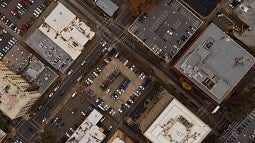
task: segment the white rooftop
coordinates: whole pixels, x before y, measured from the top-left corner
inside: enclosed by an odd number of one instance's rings
[[[57,32],[59,33],[60,32],[72,22],[76,16],[68,9],[62,4],[60,2],[55,8],[49,15],[45,20],[45,22]]]
[[[68,54],[70,55],[72,59],[76,59],[80,54],[85,44],[95,36],[94,32],[90,30],[90,27],[89,27],[72,13],[71,11],[66,8],[63,4],[59,3],[46,19],[45,18],[45,23],[40,26],[39,29],[53,41],[60,47]]]
[[[103,116],[101,113],[94,109],[90,114],[78,128],[72,135],[68,140],[66,143],[99,143],[103,141],[103,140],[106,136],[96,124],[98,123]]]
[[[206,93],[215,101],[220,104],[224,99],[232,90],[249,70],[253,66],[254,62],[249,61],[255,58],[250,54],[214,24],[210,24],[204,32],[190,48],[185,54],[177,63],[175,66],[177,70],[178,70],[183,74],[201,89]],[[243,64],[238,64],[237,60],[244,60]]]
[[[172,101],[167,107],[159,116],[147,130],[144,134],[144,136],[148,138],[151,142],[156,143],[198,143],[202,142],[204,138],[208,135],[211,130],[212,129],[208,126],[195,115],[176,99],[173,99]]]

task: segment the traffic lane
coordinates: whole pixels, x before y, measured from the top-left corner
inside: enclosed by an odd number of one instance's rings
[[[121,24],[125,26],[127,26],[127,25],[135,20],[135,17],[134,19],[127,8],[124,12],[123,10],[123,13],[118,17],[117,17],[116,21],[117,21]]]

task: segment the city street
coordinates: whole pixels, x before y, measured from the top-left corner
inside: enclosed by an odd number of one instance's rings
[[[152,77],[153,81],[157,81],[177,99],[207,124],[215,131],[221,131],[224,124],[235,124],[240,120],[234,120],[224,113],[224,110],[219,110],[215,115],[210,112],[216,107],[214,105],[201,96],[201,91],[196,91],[190,92],[182,88],[179,78],[172,69],[172,65],[176,58],[174,58],[172,63],[167,64],[128,33],[128,28],[134,20],[128,10],[127,2],[119,3],[121,9],[115,19],[111,18],[106,18],[100,15],[91,7],[82,0],[59,0],[64,4],[86,23],[96,34],[94,38],[86,45],[80,55],[69,69],[64,74],[56,71],[60,77],[58,83],[54,83],[50,89],[54,89],[59,84],[59,88],[53,92],[48,90],[44,96],[48,96],[39,104],[32,107],[39,110],[33,115],[27,115],[21,118],[17,119],[16,130],[16,134],[12,139],[28,143],[33,142],[36,140],[40,143],[44,143],[42,139],[42,133],[50,133],[56,136],[55,139],[63,142],[67,140],[69,135],[73,133],[93,109],[97,109],[106,119],[98,124],[106,130],[107,140],[114,134],[117,129],[121,129],[128,134],[132,135],[137,142],[149,142],[146,138],[142,136],[141,132],[126,124],[127,119],[144,99],[146,95],[151,91],[150,87],[144,90],[142,95],[137,99],[135,103],[120,116],[112,116],[106,112],[99,108],[94,98],[90,96],[86,96],[85,91],[81,90],[80,84],[77,80],[82,76],[83,78],[87,76],[103,58],[104,55],[103,50],[107,47],[115,48],[133,61],[137,61],[135,64],[148,75]],[[209,16],[203,19],[203,23],[199,30],[192,36],[190,41],[194,41],[198,34],[206,28],[221,7],[217,7]],[[247,83],[252,81],[255,74],[254,67],[236,88],[238,93],[246,87]],[[21,39],[23,42],[29,34],[41,24],[45,17],[41,16]],[[232,24],[226,17],[217,19],[219,23],[227,27]],[[191,42],[184,44],[184,49],[188,48]],[[50,6],[52,8],[58,3],[52,2]],[[102,46],[102,41],[105,41],[107,46]],[[228,106],[228,102],[224,102],[222,106]],[[48,97],[50,92],[54,93],[52,97]],[[43,14],[47,15],[50,11],[47,11]],[[30,50],[33,54],[36,52]],[[0,22],[0,26],[4,24]],[[40,58],[39,60],[46,61]],[[52,68],[53,66],[47,65]],[[240,118],[244,117],[240,115]],[[215,134],[220,134],[216,132]]]

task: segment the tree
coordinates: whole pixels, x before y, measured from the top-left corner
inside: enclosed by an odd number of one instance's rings
[[[136,17],[143,13],[147,13],[151,11],[153,8],[156,2],[160,1],[158,0],[129,0],[129,9],[133,17]]]
[[[254,86],[250,88],[249,92],[251,93],[255,93],[255,86]]]

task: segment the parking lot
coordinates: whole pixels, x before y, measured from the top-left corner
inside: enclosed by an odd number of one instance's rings
[[[93,71],[89,74],[87,78],[84,79],[81,86],[82,90],[84,90],[86,95],[91,96],[95,99],[95,101],[102,110],[107,112],[113,116],[116,115],[120,115],[128,108],[130,108],[137,98],[142,92],[151,82],[152,80],[144,73],[134,64],[126,58],[123,54],[118,52],[119,51],[112,50],[109,55],[106,56]]]
[[[33,24],[39,16],[40,16],[50,3],[50,0],[1,0],[0,2],[1,6],[0,11],[0,17],[2,21],[16,33],[20,35],[23,35]]]
[[[2,59],[13,46],[17,41],[15,38],[4,29],[1,26],[0,28],[0,60]]]
[[[195,32],[199,28],[202,23],[202,21],[191,12],[184,6],[176,0],[163,0],[157,6],[154,11],[149,14],[145,13],[137,18],[137,19],[129,28],[129,32],[147,47],[158,56],[164,59],[169,62],[179,51]]]

